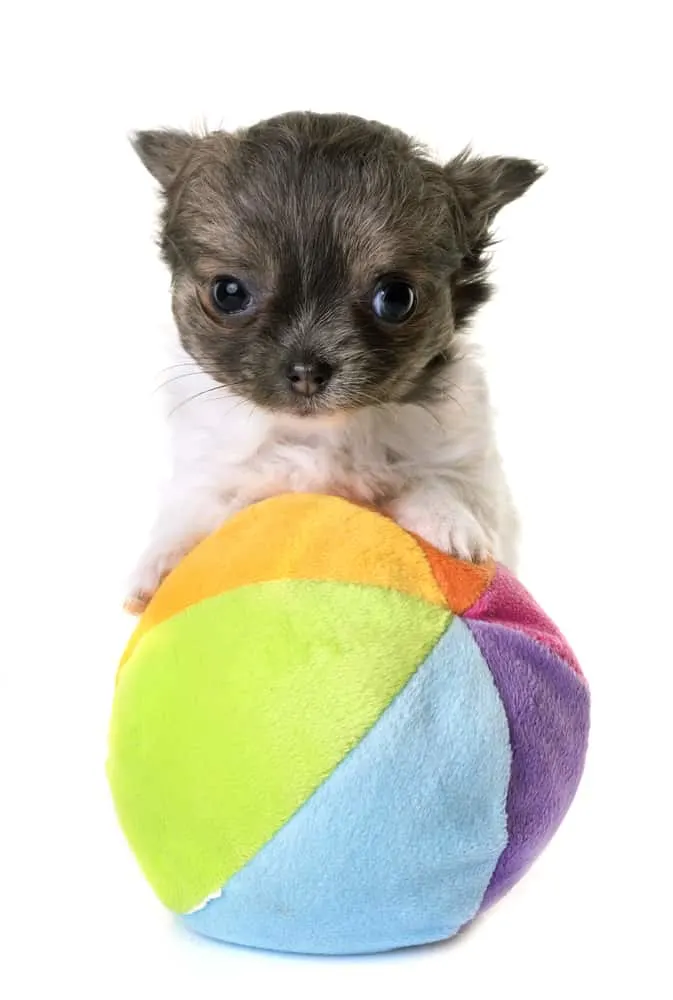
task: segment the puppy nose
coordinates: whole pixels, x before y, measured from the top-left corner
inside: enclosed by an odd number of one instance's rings
[[[296,363],[289,366],[287,375],[292,390],[298,394],[308,397],[315,395],[323,389],[329,381],[333,372],[331,366],[322,360],[309,363]]]

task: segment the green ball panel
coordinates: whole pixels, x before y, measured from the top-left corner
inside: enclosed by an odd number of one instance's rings
[[[432,650],[452,618],[447,610],[393,590],[333,582],[275,581],[234,590],[192,606],[147,632],[120,674],[111,723],[108,774],[120,822],[149,881],[165,905],[178,912],[189,912],[219,890],[283,825],[362,738]]]

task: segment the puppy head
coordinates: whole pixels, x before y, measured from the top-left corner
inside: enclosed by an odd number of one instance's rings
[[[137,133],[133,144],[147,168],[161,184],[165,199],[160,244],[173,275],[173,308],[183,346],[217,381],[264,408],[306,415],[392,402],[431,400],[441,391],[442,379],[451,363],[453,338],[490,294],[486,274],[491,225],[499,209],[525,192],[542,170],[527,159],[477,158],[465,152],[444,166],[435,163],[407,135],[383,125],[344,115],[297,113],[278,117],[233,134],[216,132],[201,137],[174,131]]]

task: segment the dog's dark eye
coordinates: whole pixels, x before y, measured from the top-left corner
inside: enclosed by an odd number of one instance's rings
[[[373,311],[382,321],[393,324],[398,324],[406,321],[413,314],[416,304],[416,294],[412,285],[402,279],[392,278],[384,278],[379,281],[375,289],[372,304]]]
[[[211,287],[211,296],[214,307],[220,312],[227,314],[231,314],[243,311],[250,305],[251,297],[245,285],[237,278],[227,275],[223,275],[214,280]]]

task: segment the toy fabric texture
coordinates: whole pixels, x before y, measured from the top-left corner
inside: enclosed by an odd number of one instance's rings
[[[374,511],[328,496],[293,494],[262,502],[240,513],[197,547],[165,580],[136,628],[120,665],[110,731],[109,778],[121,825],[155,893],[194,930],[225,941],[284,951],[335,954],[381,951],[450,937],[516,883],[553,835],[573,799],[583,769],[589,726],[589,691],[567,642],[518,581],[497,564],[473,565],[444,555]]]

